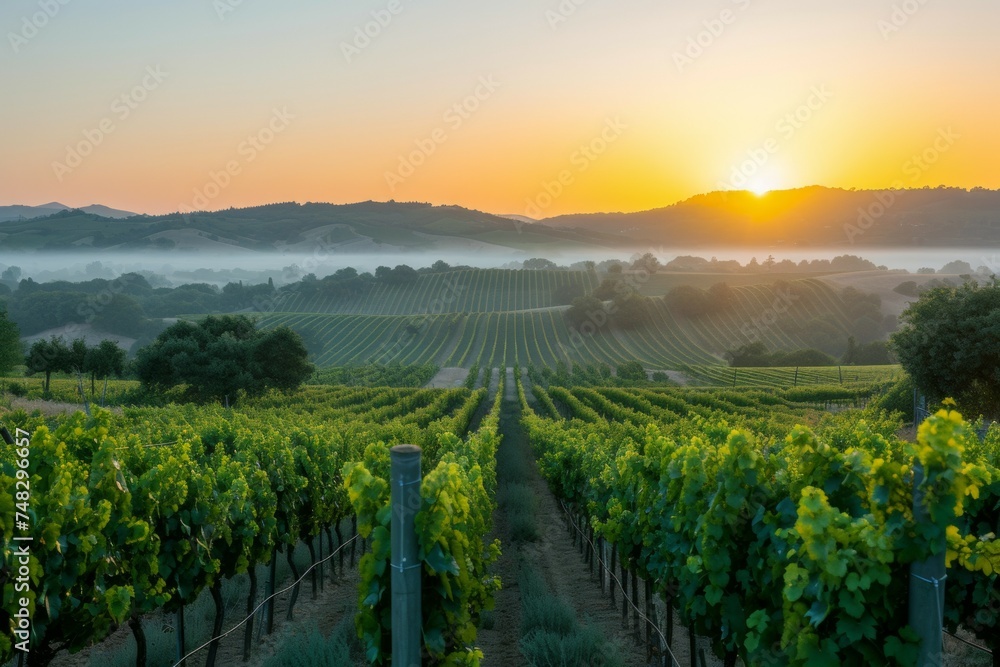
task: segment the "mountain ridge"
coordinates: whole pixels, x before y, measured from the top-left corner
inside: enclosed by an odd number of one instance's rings
[[[11,221],[34,219],[49,216],[63,211],[80,210],[86,213],[95,214],[112,219],[122,219],[139,215],[133,212],[121,210],[98,204],[93,204],[88,206],[76,208],[54,201],[42,205],[34,206],[16,204],[4,206],[0,206],[0,223]]]
[[[717,245],[720,238],[733,245],[786,245],[791,247],[914,246],[940,245],[953,247],[964,245],[1000,245],[1000,191],[984,189],[939,188],[850,190],[820,186],[810,186],[787,190],[778,190],[759,195],[746,191],[719,191],[697,195],[665,207],[632,213],[605,213],[573,214],[546,218],[540,221],[549,226],[582,229],[601,229],[604,233],[632,235],[654,243],[668,241],[674,244],[692,247]]]
[[[100,206],[64,210],[41,217],[0,221],[0,238],[6,248],[31,251],[91,248],[113,250],[146,248],[213,251],[226,250],[269,252],[310,251],[320,246],[331,252],[395,252],[443,250],[525,252],[541,255],[562,250],[587,250],[665,246],[695,249],[705,247],[841,248],[904,247],[1000,247],[1000,191],[984,189],[932,188],[897,190],[853,190],[812,186],[757,195],[744,190],[704,193],[665,207],[640,212],[571,214],[535,220],[521,216],[499,215],[453,205],[435,205],[417,202],[361,202],[349,204],[285,202],[215,211],[115,218],[104,215],[128,213]]]

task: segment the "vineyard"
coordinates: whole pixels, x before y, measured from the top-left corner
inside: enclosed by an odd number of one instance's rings
[[[1000,564],[1000,545],[995,540],[1000,492],[1000,430],[992,429],[983,443],[955,411],[942,410],[920,427],[917,445],[897,439],[898,421],[876,408],[817,419],[812,407],[789,399],[790,391],[710,392],[648,389],[536,387],[520,392],[526,426],[544,476],[595,545],[593,557],[614,571],[617,559],[626,578],[643,579],[657,598],[698,634],[707,637],[726,664],[771,665],[914,664],[918,640],[899,611],[908,596],[909,567],[947,548],[948,571],[944,626],[973,633],[997,654],[1000,599],[995,570]],[[913,471],[919,461],[926,479],[921,488],[927,518],[915,519]]]
[[[904,374],[900,366],[879,366],[788,368],[767,367],[763,368],[729,368],[716,365],[714,366],[687,366],[684,373],[696,383],[711,386],[738,386],[783,388],[810,385],[867,385],[900,379]]]
[[[774,284],[751,284],[732,287],[732,302],[724,311],[693,318],[678,313],[659,298],[652,298],[647,316],[639,326],[625,328],[605,323],[575,329],[566,320],[567,294],[581,295],[597,286],[596,273],[555,271],[465,270],[421,275],[413,285],[377,285],[365,299],[341,301],[297,294],[280,299],[262,318],[261,327],[289,326],[302,334],[320,366],[336,367],[368,363],[433,364],[444,367],[536,365],[551,367],[558,363],[604,363],[614,366],[634,359],[651,369],[703,368],[696,376],[710,378],[709,367],[721,367],[724,352],[758,339],[772,349],[797,349],[815,346],[816,330],[835,341],[846,342],[854,320],[835,291],[818,279],[797,280],[784,287]]]
[[[313,568],[345,549],[361,546],[355,626],[367,663],[385,665],[391,653],[389,447],[403,442],[422,446],[424,470],[416,526],[424,598],[423,637],[426,664],[478,665],[485,658],[476,638],[502,582],[495,571],[503,546],[493,533],[502,404],[517,415],[553,494],[561,502],[592,568],[616,575],[621,596],[638,604],[641,580],[647,609],[633,621],[645,625],[648,648],[668,665],[681,626],[708,643],[725,665],[912,665],[919,641],[898,611],[908,596],[908,567],[946,549],[949,564],[944,626],[998,650],[1000,593],[997,587],[1000,429],[992,428],[982,442],[956,411],[944,409],[921,426],[915,444],[898,439],[899,419],[882,408],[884,385],[730,389],[558,384],[537,375],[508,371],[490,390],[309,386],[291,394],[269,394],[234,406],[137,407],[45,419],[39,413],[9,412],[3,422],[31,434],[26,450],[4,447],[0,482],[11,487],[20,478],[30,485],[31,562],[32,664],[44,665],[60,651],[81,649],[125,626],[144,647],[142,618],[158,612],[176,618],[171,627],[183,628],[183,611],[205,592],[216,602],[210,637],[238,630],[250,655],[254,630],[272,632],[274,608],[260,601],[276,587],[275,564],[286,561],[293,579],[304,577],[292,555],[303,544]],[[249,577],[246,625],[223,615],[223,583]],[[22,528],[12,522],[20,497],[4,496],[3,550],[9,561]],[[915,515],[913,475],[917,461],[923,468],[924,520]],[[218,643],[208,642],[190,664],[218,664]],[[12,582],[6,583],[4,622],[15,628]],[[0,636],[0,659],[12,656],[13,639]],[[517,387],[505,402],[504,377]],[[289,620],[300,587],[296,583],[288,609]]]
[[[260,593],[255,576],[257,565],[270,564],[269,590],[274,590],[274,565],[280,556],[298,577],[291,553],[304,541],[313,563],[346,542],[340,526],[350,519],[371,550],[361,561],[362,579],[375,589],[361,595],[362,621],[371,650],[377,652],[386,629],[381,618],[378,573],[384,572],[386,514],[381,511],[388,446],[405,442],[422,446],[425,458],[422,514],[435,524],[422,534],[427,580],[438,583],[442,611],[459,602],[463,613],[442,612],[440,641],[431,648],[433,655],[445,656],[474,642],[477,617],[496,587],[484,573],[500,547],[485,542],[491,526],[493,485],[490,481],[498,438],[495,407],[478,425],[473,422],[487,391],[310,387],[291,396],[274,394],[236,408],[185,406],[126,408],[121,415],[98,409],[91,418],[79,412],[50,427],[41,417],[12,412],[3,421],[19,429],[17,447],[2,446],[0,482],[12,490],[19,479],[25,491],[16,497],[26,525],[14,526],[14,495],[1,495],[4,562],[12,563],[16,536],[29,530],[34,539],[24,575],[30,581],[31,665],[46,665],[59,650],[76,651],[108,635],[116,626],[129,625],[144,657],[141,616],[159,611],[176,614],[207,590],[216,601],[214,637],[223,630],[221,591],[224,580],[250,575],[249,611]],[[15,629],[13,582],[4,586],[3,625]],[[11,657],[16,635],[0,634],[0,660]],[[455,511],[449,496],[475,500],[466,515]],[[449,564],[456,559],[473,567],[454,571]],[[207,664],[215,664],[217,644],[208,649]],[[248,647],[253,631],[253,621],[245,627]]]

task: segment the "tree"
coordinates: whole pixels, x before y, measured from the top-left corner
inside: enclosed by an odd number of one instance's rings
[[[542,258],[531,258],[523,262],[523,268],[526,270],[554,270],[558,268],[556,264],[550,260]]]
[[[614,302],[613,321],[616,326],[627,329],[635,328],[648,321],[650,309],[650,299],[636,294],[631,294],[621,298],[616,298]]]
[[[994,281],[987,285],[966,284],[960,287],[939,287],[926,292],[902,314],[902,327],[891,339],[892,346],[900,362],[919,388],[931,399],[939,400],[951,397],[959,400],[967,411],[977,411],[992,418],[1000,415],[1000,325],[1000,283]]]
[[[308,354],[300,336],[286,327],[267,332],[258,331],[253,320],[243,316],[211,316],[199,323],[179,322],[162,332],[151,345],[140,350],[137,355],[136,366],[139,378],[145,388],[160,391],[185,384],[187,397],[196,401],[219,400],[228,397],[235,399],[239,394],[258,395],[270,388],[291,390],[302,384],[314,370],[307,360]]]
[[[65,354],[61,370],[68,373],[84,373],[85,361],[88,352],[88,348],[85,339],[81,338],[77,338],[71,342]]]
[[[949,275],[966,275],[974,273],[972,267],[968,262],[957,260],[945,265],[938,273]]]
[[[668,292],[663,298],[666,304],[671,310],[688,317],[699,317],[712,312],[712,299],[708,292],[692,285],[681,285]]]
[[[894,363],[888,343],[884,341],[874,341],[867,344],[859,344],[853,336],[849,338],[847,351],[842,359],[843,365],[888,365]]]
[[[571,306],[566,312],[566,316],[569,326],[578,329],[588,322],[592,322],[595,328],[602,325],[607,321],[607,316],[604,304],[600,299],[592,296],[585,296],[574,299]]]
[[[12,369],[23,361],[23,350],[20,338],[20,333],[16,324],[8,319],[5,309],[0,308],[0,375],[9,373]]]
[[[142,333],[145,319],[145,315],[141,306],[135,298],[122,294],[115,294],[105,306],[96,308],[96,312],[92,324],[100,330],[131,337],[138,337]]]
[[[634,271],[641,271],[643,270],[651,274],[656,273],[661,267],[659,260],[651,253],[647,252],[633,261],[631,268]]]
[[[28,376],[43,372],[45,376],[43,390],[47,394],[50,389],[51,373],[65,370],[71,352],[62,338],[54,336],[48,340],[41,339],[32,344],[25,361]]]
[[[281,327],[265,333],[257,338],[253,351],[254,366],[260,369],[260,376],[269,380],[270,386],[286,391],[290,391],[298,387],[315,370],[308,360],[308,352],[301,337],[294,331],[286,327]]]
[[[760,341],[756,341],[744,345],[734,350],[727,351],[724,356],[730,363],[731,367],[763,367],[771,365],[772,358],[767,349],[766,345]]]
[[[644,381],[648,379],[645,369],[641,363],[637,361],[631,361],[620,364],[617,368],[617,376],[620,380],[629,381]]]
[[[712,284],[708,291],[710,308],[715,312],[723,311],[729,308],[736,298],[734,290],[725,282]]]
[[[84,371],[90,373],[92,389],[92,394],[96,392],[96,378],[104,379],[113,374],[120,378],[124,372],[126,357],[126,353],[116,342],[109,340],[103,340],[99,345],[88,350],[84,362]]]

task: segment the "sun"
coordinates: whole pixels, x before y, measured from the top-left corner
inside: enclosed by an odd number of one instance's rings
[[[782,185],[780,181],[780,177],[774,173],[760,174],[748,181],[746,185],[746,189],[758,197],[762,197],[774,190],[781,189]]]

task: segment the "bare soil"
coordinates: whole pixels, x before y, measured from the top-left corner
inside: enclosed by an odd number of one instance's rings
[[[427,384],[424,388],[458,388],[463,386],[469,374],[469,369],[453,367],[441,368],[436,375]]]

